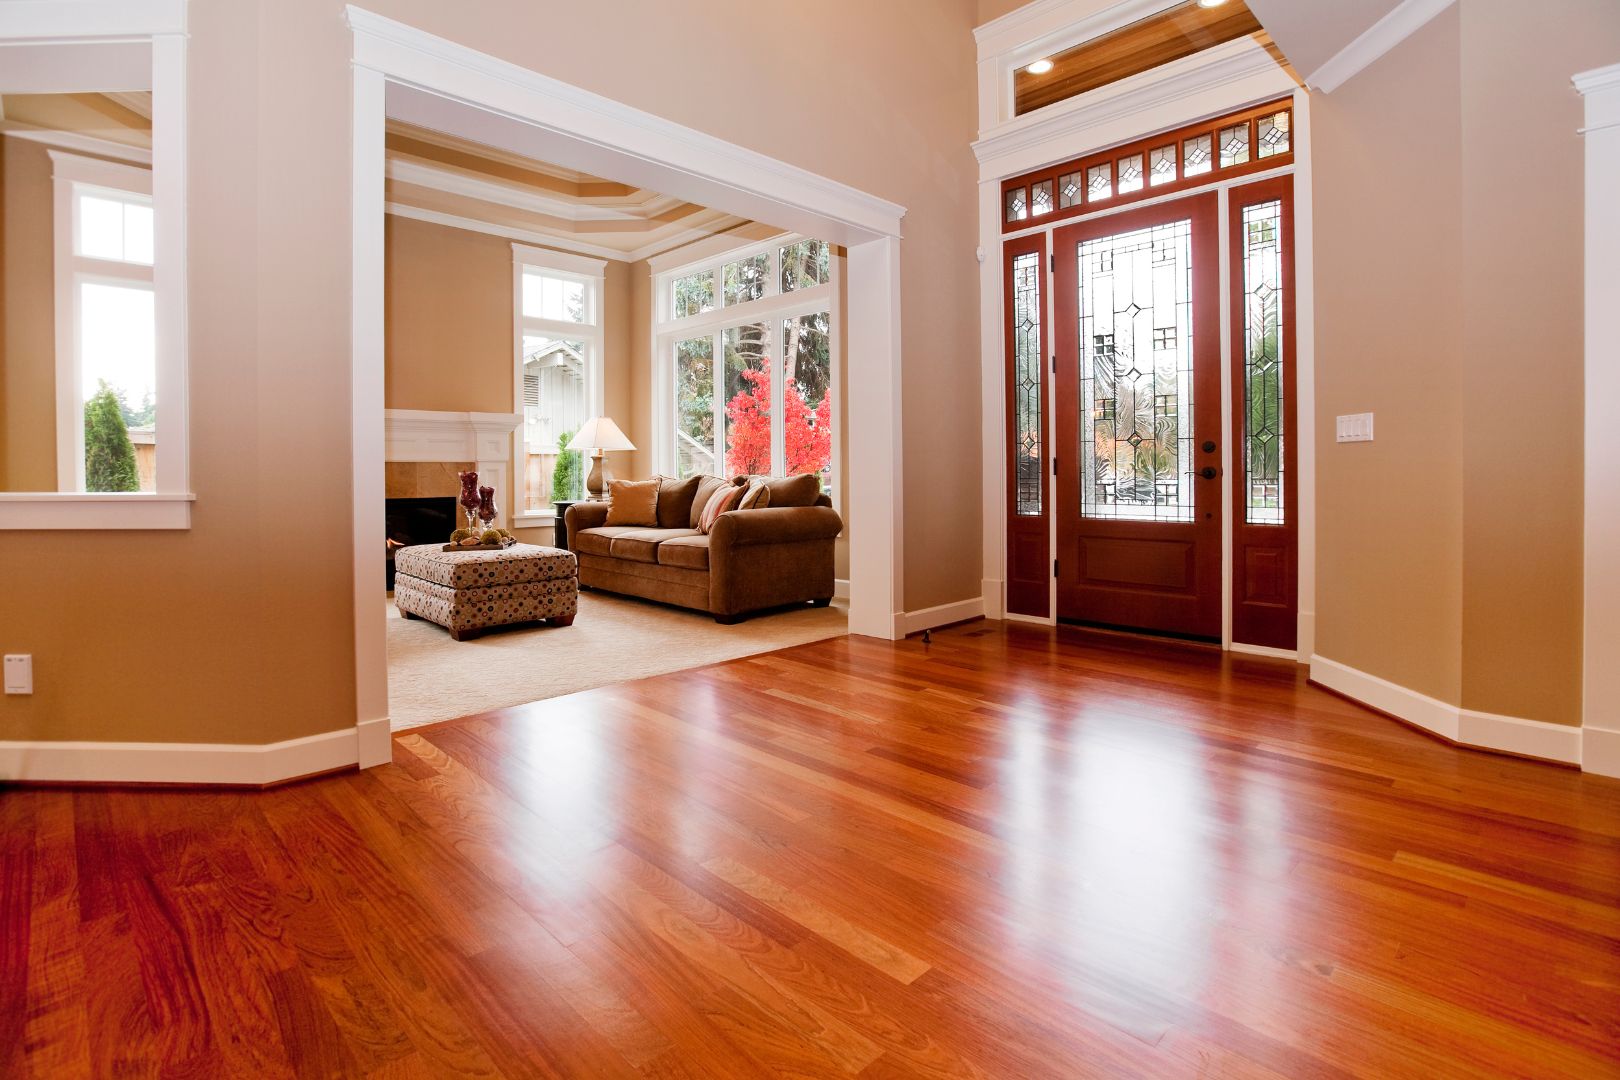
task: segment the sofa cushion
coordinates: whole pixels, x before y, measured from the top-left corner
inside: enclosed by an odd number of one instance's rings
[[[705,534],[709,533],[720,516],[734,508],[743,493],[743,489],[736,486],[720,490],[712,496],[704,508],[697,527],[698,531]]]
[[[688,528],[697,528],[704,508],[714,494],[734,485],[734,481],[722,477],[710,475],[701,475],[694,497],[688,520]]]
[[[736,508],[740,510],[761,509],[767,508],[770,504],[770,490],[768,486],[762,483],[754,482],[747,487]]]
[[[821,492],[821,479],[818,474],[808,473],[787,477],[778,477],[757,475],[736,477],[737,484],[763,484],[769,491],[769,505],[773,507],[803,507],[816,505]]]
[[[691,527],[690,518],[692,506],[702,476],[694,475],[683,479],[661,476],[655,477],[659,482],[657,505],[657,527],[665,529],[682,529]]]
[[[582,530],[569,536],[570,548],[578,553],[605,556],[610,555],[610,544],[613,539],[623,534],[646,531],[645,527],[633,526],[606,526]]]
[[[707,570],[709,566],[709,551],[710,537],[704,533],[671,538],[658,545],[657,560],[660,565],[700,570]]]
[[[658,563],[657,551],[661,543],[673,539],[694,535],[694,531],[689,529],[631,529],[620,533],[610,540],[608,554],[614,558],[647,563]]]
[[[658,527],[657,503],[659,492],[658,480],[638,481],[612,480],[609,485],[610,499],[606,525],[611,526],[631,526]]]

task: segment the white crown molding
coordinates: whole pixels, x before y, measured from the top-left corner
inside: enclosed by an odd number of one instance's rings
[[[75,132],[42,128],[19,121],[0,120],[0,134],[82,154],[91,154],[149,168],[152,162],[152,151],[148,148],[133,146]]]
[[[726,233],[719,233],[664,250],[647,258],[650,270],[656,275],[692,264],[708,262],[722,257],[732,252],[777,243],[787,243],[789,237],[799,238],[794,234],[784,231],[773,236],[751,239],[742,238]]]
[[[1296,84],[1261,45],[1245,38],[1228,42],[1001,124],[984,134],[972,146],[980,165],[980,182],[997,180],[1095,150],[1267,99],[1292,95]]]
[[[1450,6],[1455,0],[1404,0],[1304,79],[1309,88],[1330,93],[1380,58]]]
[[[1584,96],[1607,90],[1620,89],[1620,63],[1579,73],[1572,77],[1572,83],[1577,91]]]
[[[325,733],[266,744],[236,744],[0,741],[0,781],[31,782],[142,783],[198,785],[263,786],[353,766],[364,760],[371,764],[391,757],[390,724],[384,719]]]
[[[358,67],[388,73],[422,67],[454,70],[482,81],[490,96],[512,99],[513,113],[547,116],[544,126],[558,133],[608,147],[632,142],[658,142],[660,160],[695,177],[725,177],[735,193],[789,192],[789,202],[812,214],[846,223],[871,237],[898,236],[905,207],[838,182],[496,58],[460,47],[420,30],[351,5],[345,8],[345,19],[354,36],[354,62]]]
[[[162,34],[183,34],[186,30],[185,0],[6,0],[0,3],[0,39],[22,39],[34,42],[77,41],[92,39],[113,40]]]
[[[384,204],[387,214],[412,220],[475,232],[519,242],[556,248],[573,253],[621,262],[635,262],[635,254],[533,230],[487,222],[459,215],[419,208],[395,201]]]
[[[651,202],[633,212],[610,207],[578,203],[565,198],[544,194],[531,187],[468,175],[458,170],[417,160],[408,160],[390,153],[386,168],[386,178],[444,193],[574,222],[626,222],[659,227],[649,220],[651,216],[683,205],[681,200],[661,195]]]
[[[384,413],[385,439],[385,460],[390,461],[475,461],[503,459],[509,456],[511,435],[523,422],[523,414],[387,409]]]
[[[1460,745],[1577,765],[1585,770],[1606,775],[1620,775],[1620,732],[1551,723],[1463,709],[1325,657],[1314,655],[1310,658],[1310,681]]]

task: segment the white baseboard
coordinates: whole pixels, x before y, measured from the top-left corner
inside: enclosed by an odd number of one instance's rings
[[[1298,656],[1297,650],[1248,644],[1233,641],[1229,647],[1229,651],[1242,654],[1293,661],[1297,662]]]
[[[900,638],[926,630],[949,624],[984,617],[984,604],[982,596],[896,615],[896,637]]]
[[[834,579],[834,599],[848,600],[850,596],[850,583],[848,579]]]
[[[61,782],[215,784],[257,786],[360,764],[380,764],[391,759],[391,736],[386,718],[363,725],[269,744],[223,744],[0,741],[0,782]]]
[[[1585,770],[1608,775],[1620,775],[1620,733],[1487,713],[1461,708],[1321,656],[1310,657],[1311,681],[1461,745],[1583,766]]]
[[[1581,729],[1583,738],[1581,764],[1584,771],[1607,777],[1620,778],[1620,730],[1605,729],[1587,726]]]

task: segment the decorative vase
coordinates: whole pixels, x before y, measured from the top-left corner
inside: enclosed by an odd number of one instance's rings
[[[477,489],[479,497],[477,515],[485,529],[489,528],[498,515],[498,508],[494,499],[495,489],[490,486],[482,486]]]
[[[478,473],[474,471],[458,472],[458,478],[461,484],[461,491],[458,501],[466,516],[467,528],[475,531],[479,529],[478,515],[480,504],[480,495],[478,487]]]

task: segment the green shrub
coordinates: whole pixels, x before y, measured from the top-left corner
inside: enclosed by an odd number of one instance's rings
[[[86,490],[90,492],[134,492],[139,490],[139,479],[134,448],[129,438],[117,394],[102,380],[99,390],[87,400],[84,409]]]
[[[582,486],[581,452],[567,450],[569,443],[576,433],[572,431],[560,434],[557,441],[559,449],[552,476],[552,497],[554,501],[576,501],[580,499]]]

